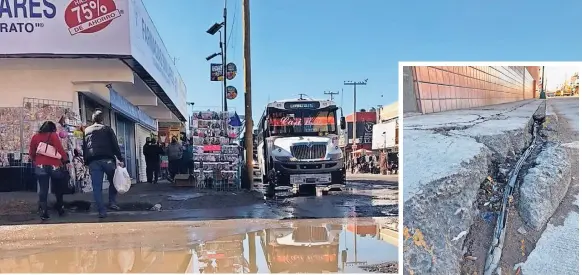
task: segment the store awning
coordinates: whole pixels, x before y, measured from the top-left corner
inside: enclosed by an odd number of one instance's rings
[[[187,121],[186,117],[181,113],[176,105],[158,83],[145,69],[135,58],[131,57],[129,58],[123,58],[122,61],[128,65],[146,84],[170,110],[177,117],[183,122]]]
[[[123,55],[113,55],[91,54],[86,55],[66,54],[0,54],[0,58],[43,58],[56,59],[61,58],[80,59],[84,58],[91,59],[117,59],[122,61],[136,73],[156,95],[170,110],[175,116],[183,122],[187,121],[185,116],[181,113],[174,102],[170,98],[160,85],[145,69],[133,56]]]

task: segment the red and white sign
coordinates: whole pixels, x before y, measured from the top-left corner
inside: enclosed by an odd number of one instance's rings
[[[70,34],[73,35],[81,33],[95,33],[100,31],[110,25],[113,20],[122,16],[123,12],[118,9],[114,0],[72,0],[65,9],[64,16]]]
[[[117,55],[124,56],[131,55],[130,38],[130,17],[128,12],[130,8],[130,0],[12,0],[0,0],[0,41],[9,41],[9,43],[0,43],[0,54],[41,54],[64,55]]]
[[[334,117],[308,117],[302,118],[286,117],[281,118],[274,118],[270,119],[270,124],[274,126],[299,126],[303,125],[314,126],[321,126],[332,125],[336,123]]]

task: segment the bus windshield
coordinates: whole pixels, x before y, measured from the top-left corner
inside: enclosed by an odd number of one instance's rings
[[[337,134],[336,111],[327,107],[326,109],[317,109],[319,110],[307,109],[283,110],[275,109],[269,110],[269,132],[273,135],[285,135],[289,136],[294,135],[316,135]]]

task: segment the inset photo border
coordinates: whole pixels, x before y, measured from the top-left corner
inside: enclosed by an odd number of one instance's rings
[[[579,274],[579,209],[578,205],[579,183],[579,73],[582,69],[582,62],[399,62],[399,88],[401,109],[399,134],[401,138],[400,178],[402,250],[402,274]]]

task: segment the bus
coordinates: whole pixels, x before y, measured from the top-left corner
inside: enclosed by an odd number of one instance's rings
[[[268,104],[257,126],[257,160],[263,185],[262,191],[265,198],[285,197],[307,192],[314,194],[317,188],[324,194],[330,191],[345,189],[345,172],[342,150],[339,146],[337,115],[338,108],[333,101],[325,100],[308,100],[301,98],[300,99],[276,101]],[[345,118],[341,117],[339,125],[339,129],[345,129]]]
[[[318,226],[303,226],[288,228],[279,228],[265,229],[259,233],[260,238],[260,242],[270,273],[338,273],[339,269],[339,242],[342,226],[333,224],[325,224]]]

